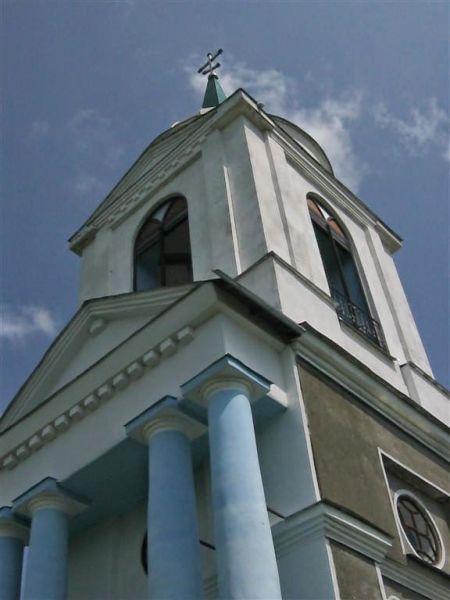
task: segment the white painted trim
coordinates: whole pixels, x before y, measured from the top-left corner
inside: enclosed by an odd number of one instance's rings
[[[447,496],[450,500],[450,491],[445,490],[422,475],[413,469],[407,466],[396,458],[395,458],[384,450],[378,447],[379,454],[382,461],[383,468],[384,470],[384,462],[382,458],[384,456],[401,467],[403,469],[411,473],[419,479],[423,481],[428,485],[433,488],[439,491],[442,495]]]
[[[441,583],[437,582],[434,578],[423,572],[423,568],[418,572],[409,566],[397,562],[390,559],[385,559],[380,565],[380,569],[383,576],[401,585],[406,588],[431,600],[449,600],[450,596],[448,587]]]
[[[385,588],[381,572],[379,564],[375,563],[375,568],[379,586],[382,600],[388,600],[386,594]]]
[[[299,401],[301,415],[303,427],[304,439],[305,439],[308,456],[311,467],[312,480],[314,489],[315,497],[316,501],[320,501],[321,497],[315,461],[312,448],[311,431],[308,423],[308,419],[302,391],[298,367],[296,360],[295,353],[291,353],[291,367],[295,383],[297,394]]]
[[[382,456],[384,454],[382,450],[378,447],[378,452],[381,464],[382,471],[385,482],[386,488],[388,495],[391,508],[397,528],[398,529],[396,518],[396,508],[394,504],[387,475],[386,470]],[[399,531],[399,537],[402,548],[403,553],[406,554],[406,550],[404,545],[404,541],[402,536]]]
[[[332,552],[331,545],[328,539],[326,539],[325,544],[326,552],[328,557],[330,569],[332,583],[335,597],[335,600],[340,600],[341,597],[340,592],[334,560]]]
[[[446,557],[445,552],[445,548],[441,534],[428,509],[422,501],[411,491],[407,489],[400,489],[395,492],[393,502],[395,508],[395,512],[394,514],[398,531],[399,531],[399,536],[403,536],[406,544],[412,553],[420,560],[422,560],[420,556],[413,547],[406,534],[401,523],[397,507],[398,499],[402,496],[410,497],[423,511],[431,523],[439,539],[441,559],[434,567],[440,569],[444,566]],[[422,561],[427,565],[426,561]]]
[[[391,537],[359,519],[339,509],[324,502],[319,502],[289,517],[282,522],[274,526],[273,530],[278,555],[282,555],[289,552],[292,547],[300,543],[304,539],[309,537],[320,538],[327,538],[335,541],[379,563],[385,556],[392,545]]]

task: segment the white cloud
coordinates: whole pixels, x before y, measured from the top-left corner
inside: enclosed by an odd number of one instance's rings
[[[4,339],[11,342],[16,342],[37,334],[53,337],[56,333],[58,329],[57,321],[51,311],[45,307],[33,305],[16,306],[5,304],[0,305],[0,339]]]
[[[74,183],[74,191],[80,195],[102,195],[106,193],[111,171],[120,166],[122,157],[124,153],[124,148],[117,140],[113,119],[101,114],[98,110],[91,108],[81,108],[68,121],[66,132],[74,150],[73,157],[73,166],[76,171]]]
[[[115,138],[113,123],[112,119],[101,114],[96,109],[88,108],[82,108],[73,115],[68,124],[68,130],[77,151],[87,157],[94,156],[101,161],[104,166],[113,167],[117,166],[124,152],[123,147],[119,144]]]
[[[49,133],[50,127],[49,122],[47,121],[36,120],[31,124],[30,131],[30,138],[39,138],[44,136]]]
[[[435,98],[431,98],[423,108],[416,107],[411,109],[407,118],[403,119],[390,113],[384,103],[377,104],[374,111],[375,122],[381,127],[394,133],[403,147],[411,155],[422,155],[433,147],[440,150],[445,159],[448,151],[450,118],[448,114],[439,106]]]
[[[448,142],[443,152],[443,158],[450,163],[450,135],[449,137]]]
[[[295,110],[288,114],[288,118],[296,123],[311,135],[322,146],[331,162],[336,176],[340,179],[353,191],[357,192],[364,177],[369,171],[368,166],[359,158],[355,152],[351,136],[351,123],[360,119],[362,111],[362,94],[358,91],[351,91],[336,99],[326,98],[320,101],[316,108]]]
[[[302,107],[297,100],[301,95],[293,79],[275,69],[255,70],[241,63],[227,62],[227,68],[221,76],[220,81],[227,96],[240,87],[244,88],[258,101],[264,103],[264,107],[267,112],[280,115],[295,123],[315,138],[323,148],[329,158],[335,173],[348,187],[357,192],[363,178],[368,171],[368,167],[355,153],[351,135],[351,126],[361,117],[362,107],[362,93],[354,89],[334,98],[326,97],[320,99],[314,108]],[[191,58],[185,70],[189,75],[189,83],[196,94],[203,94],[205,87],[204,77],[193,73],[192,64],[194,62]]]
[[[104,190],[104,182],[100,179],[94,175],[82,172],[78,173],[75,182],[75,191],[81,195],[90,194],[101,194]]]

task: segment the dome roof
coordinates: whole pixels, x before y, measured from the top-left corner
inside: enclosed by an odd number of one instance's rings
[[[309,134],[293,123],[282,117],[274,115],[270,115],[270,118],[274,121],[291,137],[318,162],[330,173],[333,174],[333,170],[330,161],[322,148]]]

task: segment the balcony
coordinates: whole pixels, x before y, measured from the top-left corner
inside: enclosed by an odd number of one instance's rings
[[[335,289],[331,287],[331,294],[335,303],[336,311],[339,319],[356,330],[370,341],[386,352],[388,350],[380,324],[365,311],[354,304],[343,295]]]

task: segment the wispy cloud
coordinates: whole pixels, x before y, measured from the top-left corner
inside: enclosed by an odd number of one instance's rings
[[[49,309],[41,306],[33,305],[28,305],[18,306],[6,304],[0,304],[0,339],[6,340],[13,343],[22,341],[26,338],[36,335],[44,335],[48,337],[53,337],[56,333],[58,329],[58,325],[57,320]]]
[[[423,107],[413,107],[405,119],[391,114],[384,103],[379,103],[374,110],[374,117],[377,124],[397,136],[398,143],[412,156],[422,155],[433,148],[438,149],[444,159],[449,160],[449,137],[450,119],[448,113],[439,106],[436,98],[431,98]]]
[[[74,150],[74,161],[73,165],[76,171],[74,185],[75,192],[80,195],[100,195],[106,192],[111,170],[116,169],[120,164],[125,148],[118,142],[113,120],[109,117],[92,108],[82,108],[72,115],[67,124],[66,133]]]
[[[302,95],[295,81],[276,69],[255,70],[242,63],[228,61],[226,70],[220,80],[225,92],[230,94],[240,87],[245,88],[257,100],[264,103],[265,110],[282,116],[295,123],[316,139],[326,152],[333,166],[336,176],[353,190],[357,191],[364,176],[368,171],[368,167],[357,155],[354,148],[351,132],[352,126],[361,116],[363,93],[359,90],[349,90],[337,97],[324,96],[313,109],[302,107],[297,100]],[[184,69],[189,75],[189,81],[192,88],[198,94],[203,92],[205,84],[203,76],[193,74],[192,63]]]
[[[42,120],[36,120],[32,122],[30,129],[30,138],[40,138],[48,134],[50,130],[50,125],[48,121]]]

